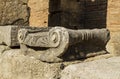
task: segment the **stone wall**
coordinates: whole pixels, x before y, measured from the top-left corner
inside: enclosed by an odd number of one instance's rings
[[[115,54],[116,55],[120,55],[120,40],[119,42],[120,38],[120,0],[109,0],[108,2],[107,17],[107,28],[110,29],[111,33],[111,39],[109,43],[108,44],[107,48],[109,52]]]
[[[84,22],[83,21],[84,13],[83,15],[84,10],[83,12],[84,8],[84,1],[82,0],[36,0],[32,1],[34,0],[29,0],[28,4],[30,8],[30,25],[33,26],[62,26],[70,28],[75,28],[73,27],[77,28],[75,27],[79,28],[83,27]]]
[[[0,46],[0,79],[60,79],[60,73],[64,68],[65,67],[68,65],[74,64],[76,63],[80,63],[81,61],[67,62],[61,63],[63,62],[59,63],[49,63],[43,62],[34,58],[35,57],[31,57],[23,55],[20,51],[20,49],[10,49],[4,46]]]
[[[56,20],[58,21],[58,19],[59,16],[56,15],[59,15],[62,17],[60,18],[66,18],[63,16],[61,16],[62,13],[63,15],[67,12],[70,13],[70,12],[74,13],[78,12],[79,13],[83,13],[83,16],[79,16],[79,18],[84,18],[84,20],[82,19],[81,23],[82,23],[86,24],[83,26],[86,28],[99,28],[108,27],[108,28],[113,30],[111,31],[119,30],[119,10],[120,12],[119,7],[120,1],[118,0],[112,1],[114,0],[73,0],[73,3],[72,0],[67,2],[67,0],[36,0],[32,1],[34,0],[29,0],[28,5],[30,8],[30,25],[33,26],[48,26],[48,18],[50,17],[51,20],[49,21],[53,20],[52,22]],[[74,21],[72,17],[71,19],[71,23],[72,22]],[[55,15],[56,17],[57,16],[58,17],[57,18],[53,19]],[[73,26],[77,26],[74,23],[73,24]],[[71,18],[67,18],[68,21]],[[52,23],[51,25],[56,25],[54,24]],[[66,14],[66,16],[68,15],[70,14]],[[59,21],[58,24],[56,23],[57,26],[59,23]],[[76,18],[77,20],[77,15]],[[63,22],[66,23],[68,22]],[[70,15],[69,17],[71,17]],[[82,6],[79,6],[80,5]]]
[[[28,21],[29,17],[29,9],[27,5],[27,0],[0,0],[0,25],[28,25],[29,23],[29,19]]]
[[[108,3],[107,17],[107,28],[108,28],[112,31],[110,32],[120,31],[120,14],[119,16],[120,12],[120,0],[116,0],[112,1],[114,0],[109,0]]]
[[[41,62],[40,60],[36,60],[35,58],[23,55],[20,51],[20,49],[11,49],[5,46],[0,46],[0,79],[66,79],[70,77],[76,78],[80,79],[80,76],[83,78],[87,77],[86,79],[98,77],[96,79],[100,76],[100,79],[106,78],[111,79],[116,78],[114,79],[120,79],[118,78],[117,78],[119,73],[119,65],[120,65],[118,60],[120,59],[119,57],[117,58],[107,59],[107,60],[100,57],[99,59],[103,59],[104,60],[97,61],[90,63],[83,63],[77,65],[73,65],[71,64],[83,62],[84,61],[78,61],[59,63],[51,63]],[[107,47],[108,51],[113,54],[118,55],[120,54],[120,40],[119,42],[120,36],[120,14],[119,16],[120,10],[120,0],[108,0],[107,4],[105,0],[83,0],[85,1],[84,6],[85,4],[85,8],[80,10],[80,12],[86,11],[87,12],[83,16],[79,15],[74,17],[71,17],[71,15],[67,15],[68,18],[61,16],[62,13],[64,16],[64,9],[62,9],[63,14],[62,12],[60,15],[60,18],[65,18],[65,20],[68,19],[67,23],[74,22],[69,26],[74,26],[74,28],[78,28],[77,25],[79,25],[79,21],[80,21],[80,25],[85,28],[100,28],[107,27],[111,32],[111,39],[108,44]],[[29,0],[29,2],[26,0],[0,0],[0,25],[29,25],[29,21],[31,26],[48,26],[49,24],[49,14],[58,14],[57,12],[61,13],[61,9],[59,9],[55,6],[58,10],[59,11],[54,10],[50,11],[49,6],[50,8],[49,0]],[[75,12],[73,8],[74,8],[72,5],[77,3],[72,3],[68,2],[69,6],[67,6],[68,12],[66,12],[70,14],[70,13],[74,14],[78,9],[77,10],[77,5]],[[79,17],[78,16],[85,18],[83,21],[78,19]],[[80,4],[82,0],[75,0]],[[75,21],[75,24],[73,18],[74,19],[77,18],[77,24]],[[63,21],[63,24],[59,23],[60,24],[64,26],[65,21]],[[74,12],[69,12],[71,8],[73,11]],[[104,72],[101,75],[100,71]],[[112,72],[113,74],[114,75],[110,76],[107,75],[111,75]],[[92,72],[92,76],[90,73],[87,72]],[[69,0],[67,1],[71,1],[73,0]],[[94,60],[94,58],[90,60]],[[94,71],[95,69],[96,67],[96,71]],[[68,7],[71,6],[72,6],[72,7]],[[77,72],[75,71],[78,70]],[[97,71],[98,73],[95,72]]]
[[[28,1],[28,5],[30,8],[30,17],[29,21],[31,26],[48,26],[48,17],[49,11],[48,13],[49,5],[49,0],[30,0]]]

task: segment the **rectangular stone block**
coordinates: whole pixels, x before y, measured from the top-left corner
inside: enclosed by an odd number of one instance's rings
[[[0,25],[29,25],[29,13],[30,15],[29,10],[27,4],[28,0],[0,0]]]
[[[3,56],[0,57],[0,78],[3,79],[59,79],[60,77],[60,73],[63,68],[64,70],[64,66],[71,65],[71,64],[80,63],[81,61],[68,62],[58,63],[50,63],[42,62],[39,60],[35,59],[32,57],[26,56],[22,54],[21,53],[19,49],[15,49],[17,50],[13,50],[5,51]],[[35,54],[34,52],[33,54]]]
[[[61,78],[59,79],[120,79],[120,60],[119,62],[120,58],[120,57],[112,57],[110,58],[105,58],[93,61],[81,63],[68,66],[61,72]]]
[[[17,39],[18,29],[19,29],[18,26],[14,26],[8,25],[10,26],[0,26],[0,36],[1,44],[4,44],[11,47],[15,46],[19,46],[19,43]]]

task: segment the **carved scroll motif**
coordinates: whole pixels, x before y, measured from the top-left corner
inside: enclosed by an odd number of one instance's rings
[[[0,40],[0,44],[4,44],[10,47],[20,46],[22,51],[25,52],[27,52],[27,49],[30,47],[36,51],[34,48],[34,47],[39,49],[44,48],[46,49],[41,51],[43,52],[39,57],[39,58],[41,61],[52,62],[59,62],[64,60],[64,58],[66,59],[71,54],[73,59],[73,53],[77,51],[78,55],[74,57],[79,59],[81,56],[85,56],[83,58],[95,55],[97,51],[98,52],[101,53],[101,51],[106,52],[106,48],[105,47],[110,38],[110,34],[109,30],[105,29],[83,29],[77,30],[67,29],[63,27],[54,27],[48,28],[50,27],[40,28],[36,27],[20,26],[12,26],[8,25],[10,26],[0,26],[0,36],[1,36]],[[81,52],[83,53],[78,53]],[[70,54],[67,54],[68,53]]]
[[[19,30],[18,37],[19,42],[24,45],[34,47],[43,47],[48,49],[46,50],[45,50],[43,54],[40,56],[40,60],[42,61],[51,62],[57,62],[62,61],[61,57],[65,54],[68,49],[68,47],[76,44],[88,41],[90,41],[88,42],[92,41],[92,44],[99,46],[99,48],[103,48],[104,51],[105,46],[110,38],[109,31],[106,29],[101,29],[85,30],[74,30],[68,29],[61,27],[55,27],[53,28],[52,28],[47,31],[36,31],[27,29],[23,29]],[[99,44],[96,44],[97,43]]]
[[[45,47],[49,48],[56,47],[60,44],[61,39],[61,35],[60,32],[62,31],[56,30],[52,31],[54,30],[47,31],[35,32],[32,31],[31,33],[31,30],[25,29],[20,29],[18,35],[19,42],[29,46],[38,47]]]
[[[17,26],[9,25],[7,26],[0,26],[0,36],[1,36],[0,40],[0,44],[4,44],[11,47],[19,46],[20,44],[18,40],[18,31],[21,29],[25,29],[29,30],[30,34],[31,33],[35,32],[33,33],[43,32],[48,32],[50,28],[51,27],[47,28],[40,28],[25,26]],[[24,33],[23,34],[24,36]],[[26,34],[26,33],[25,32],[25,34]]]

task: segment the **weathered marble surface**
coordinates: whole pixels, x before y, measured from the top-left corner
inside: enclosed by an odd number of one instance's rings
[[[14,46],[19,46],[20,45],[18,39],[17,41],[18,31],[19,30],[18,26],[9,25],[7,26],[0,26],[0,42],[1,40],[0,44],[4,44],[11,47]]]
[[[102,59],[90,62],[81,63],[73,65],[70,65],[63,70],[61,74],[61,78],[59,79],[120,79],[120,57],[114,57],[112,58],[106,59]]]
[[[28,50],[29,48],[34,50],[34,52],[44,51],[43,52],[43,54],[38,57],[41,61],[50,62],[59,62],[69,60],[74,60],[83,58],[87,58],[89,57],[98,55],[107,53],[106,49],[106,45],[110,38],[110,34],[109,30],[105,29],[85,29],[75,30],[69,29],[62,27],[41,27],[43,28],[38,27],[20,26],[14,26],[10,25],[8,26],[1,26],[0,29],[0,36],[1,36],[0,40],[0,44],[9,46],[10,47],[15,47],[20,46],[21,50],[22,53],[23,51],[26,55],[29,51]]]
[[[33,30],[35,31],[33,32],[40,32],[45,31],[43,32],[48,32],[50,28],[49,27],[47,28],[39,28],[27,26],[17,25],[9,25],[5,26],[0,26],[0,38],[1,36],[0,40],[0,44],[4,44],[10,47],[13,47],[20,46],[20,42],[18,40],[18,31],[23,28],[26,29],[30,30],[31,33],[33,33],[32,29]],[[25,34],[24,32],[23,35]]]
[[[97,58],[101,60],[98,60],[94,59],[94,56],[92,62],[90,59],[90,62],[74,61],[59,63],[48,63],[42,62],[38,60],[32,56],[30,57],[25,55],[21,53],[19,49],[6,49],[6,47],[4,46],[0,47],[0,51],[2,51],[2,53],[0,55],[0,78],[3,79],[84,79],[82,78],[89,79],[119,79],[120,70],[119,69],[120,63],[120,57],[115,57],[107,59],[103,59],[106,57]],[[94,60],[96,61],[93,61]]]
[[[40,60],[48,62],[58,62],[63,61],[63,58],[67,59],[66,58],[66,57],[62,55],[65,55],[69,58],[69,55],[70,55],[75,57],[71,59],[77,58],[76,59],[84,58],[101,54],[103,54],[107,53],[105,47],[110,38],[109,30],[105,29],[97,29],[89,30],[91,29],[85,30],[75,30],[67,29],[63,27],[54,27],[47,31],[44,31],[44,29],[41,31],[37,31],[33,29],[24,29],[24,28],[19,30],[18,35],[18,39],[20,43],[22,52],[27,52],[29,46],[30,47],[45,48],[47,49],[42,51],[45,52],[40,56]],[[79,44],[75,50],[76,47],[73,47],[74,49],[70,49],[70,52],[68,47],[73,46],[77,44]],[[77,56],[75,56],[73,55],[77,53]],[[84,49],[80,48],[83,47],[84,47]],[[87,45],[89,42],[89,44],[91,45]],[[74,51],[79,50],[76,52]],[[84,43],[86,45],[85,47]],[[68,54],[67,54],[65,53],[70,53]],[[92,48],[93,50],[90,49]],[[73,51],[74,53],[71,52]]]
[[[11,49],[10,51],[10,49],[5,51],[1,54],[0,55],[0,79],[59,79],[60,77],[59,73],[60,73],[63,68],[64,70],[64,67],[71,64],[80,62],[81,61],[75,62],[69,62],[59,63],[55,63],[49,64],[51,63],[45,63],[38,60],[31,56],[31,57],[23,55],[20,51],[19,49]],[[0,51],[4,49],[0,47]]]

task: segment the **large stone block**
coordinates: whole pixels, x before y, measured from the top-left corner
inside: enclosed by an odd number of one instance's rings
[[[37,32],[38,32],[38,31],[42,33],[38,35],[44,36],[45,35],[41,32],[45,31],[43,32],[49,32],[47,31],[51,28],[47,27],[49,28],[40,28],[25,26],[19,26],[15,25],[17,26],[13,25],[8,25],[6,26],[0,26],[0,38],[1,36],[0,40],[0,44],[10,46],[8,47],[13,47],[20,46],[20,42],[18,40],[18,31],[22,28],[27,29],[32,31],[33,30]],[[24,32],[23,35],[25,34]],[[36,42],[35,40],[34,42]],[[29,40],[29,39],[28,38],[28,40]]]
[[[59,79],[120,79],[120,60],[119,62],[120,58],[120,57],[112,57],[114,58],[104,59],[98,60],[90,62],[76,64],[74,65],[70,65],[63,70],[61,74],[61,78]]]
[[[29,16],[29,12],[27,4],[27,0],[22,1],[24,0],[0,0],[0,25],[28,25],[29,24],[28,20]]]
[[[10,25],[8,26],[0,26],[0,38],[1,36],[0,40],[0,44],[4,44],[11,47],[14,46],[19,46],[19,43],[17,39],[18,34],[18,30],[19,30],[18,26],[14,26]]]
[[[2,55],[0,57],[0,79],[59,79],[60,75],[59,77],[59,74],[64,67],[65,66],[73,63],[74,62],[58,63],[48,63],[42,62],[39,60],[37,60],[33,57],[24,56],[20,51],[19,49],[14,49],[12,50],[8,50],[4,51]]]
[[[20,29],[18,33],[18,39],[20,43],[21,51],[26,53],[27,56],[28,48],[33,47],[39,48],[38,49],[37,51],[35,48],[32,49],[36,50],[32,52],[39,52],[42,47],[47,49],[41,49],[43,53],[41,56],[39,54],[37,58],[38,59],[42,60],[40,61],[50,62],[54,62],[68,61],[77,59],[86,58],[93,56],[99,55],[107,53],[105,47],[110,38],[109,30],[105,29],[101,29],[85,30],[74,30],[68,29],[61,27],[55,27],[48,30],[38,28],[34,29]]]

